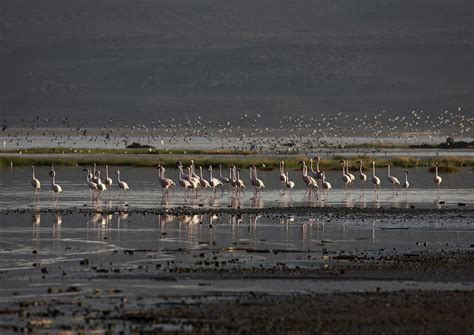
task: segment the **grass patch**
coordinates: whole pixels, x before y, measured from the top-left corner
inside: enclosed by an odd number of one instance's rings
[[[99,165],[133,166],[140,167],[152,167],[159,164],[169,167],[175,167],[178,160],[187,166],[193,158],[196,166],[206,167],[212,164],[215,168],[220,164],[224,169],[234,165],[239,168],[244,169],[254,164],[261,170],[271,170],[279,168],[280,161],[285,160],[285,169],[295,170],[300,168],[299,161],[304,160],[308,163],[309,158],[305,156],[290,155],[286,156],[258,156],[252,155],[221,157],[206,156],[178,155],[159,155],[140,157],[133,155],[118,155],[111,157],[107,157],[100,154],[94,155],[75,155],[71,157],[61,157],[44,154],[33,157],[23,157],[18,155],[0,156],[0,166],[10,166],[11,162],[15,166],[27,166],[33,163],[40,165],[77,166],[82,165],[87,166],[95,163]],[[461,166],[474,166],[474,159],[454,157],[445,157],[441,160],[427,159],[423,160],[406,157],[396,157],[389,159],[376,159],[365,157],[353,157],[345,159],[349,162],[350,171],[358,171],[357,161],[362,159],[365,172],[371,169],[371,163],[374,159],[377,168],[384,168],[388,164],[393,166],[406,168],[417,167],[433,168],[437,161],[440,165],[440,173],[456,173]],[[341,170],[340,158],[335,157],[323,159],[320,163],[320,169],[327,171]]]

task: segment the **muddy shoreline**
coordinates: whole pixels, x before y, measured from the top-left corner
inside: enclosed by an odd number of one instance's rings
[[[21,214],[33,214],[37,213],[66,215],[71,214],[94,214],[98,213],[106,215],[122,213],[148,215],[170,215],[174,216],[185,215],[263,215],[267,214],[282,215],[315,215],[319,214],[326,215],[361,215],[365,218],[375,218],[382,217],[386,215],[401,217],[431,216],[441,218],[445,216],[456,217],[474,217],[474,208],[466,207],[464,203],[457,207],[441,208],[437,209],[427,208],[417,208],[413,205],[408,208],[384,207],[377,208],[347,207],[338,206],[316,207],[305,206],[287,207],[243,208],[217,207],[218,208],[201,207],[145,208],[138,208],[126,205],[109,208],[74,207],[64,208],[45,207],[37,208],[12,208],[0,209],[0,215]]]
[[[415,208],[276,207],[272,208],[137,208],[125,206],[100,210],[88,207],[7,209],[0,210],[0,217],[4,222],[0,249],[2,265],[0,272],[0,333],[49,333],[65,331],[102,334],[115,333],[145,333],[252,334],[256,333],[295,334],[321,333],[338,334],[382,333],[389,334],[470,334],[474,328],[471,315],[474,310],[474,240],[470,242],[471,226],[474,222],[474,209],[468,207],[435,209]],[[109,216],[114,220],[94,223],[91,218]],[[41,225],[30,222],[39,212],[42,219]],[[231,217],[242,217],[240,224],[228,223]],[[290,217],[296,221],[288,225],[280,223]],[[263,219],[253,225],[251,219],[258,216]],[[422,235],[433,231],[444,236]],[[198,218],[194,221],[182,220],[189,217]],[[114,221],[124,216],[122,223]],[[344,230],[349,235],[337,235]]]

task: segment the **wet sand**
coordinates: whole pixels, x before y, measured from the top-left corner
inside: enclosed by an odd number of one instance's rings
[[[474,210],[468,208],[434,209],[360,208],[300,208],[231,209],[195,208],[105,210],[98,214],[89,208],[1,210],[0,273],[0,332],[9,333],[71,331],[106,333],[126,332],[217,333],[383,333],[390,334],[413,333],[426,334],[439,333],[462,334],[473,332],[474,324],[470,316],[474,310],[474,240],[473,236]]]

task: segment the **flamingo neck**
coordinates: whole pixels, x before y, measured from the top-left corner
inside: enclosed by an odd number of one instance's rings
[[[373,176],[374,178],[376,176],[375,171],[375,164],[372,164]]]
[[[405,181],[408,182],[408,172],[405,172]]]
[[[33,165],[32,170],[32,176],[34,180],[35,178],[35,169]]]
[[[390,166],[388,166],[388,171],[387,169],[388,177],[390,177]]]
[[[316,162],[316,170],[319,174],[320,173],[319,166],[319,158]]]
[[[435,174],[437,178],[438,176],[438,166],[436,166],[435,169]]]

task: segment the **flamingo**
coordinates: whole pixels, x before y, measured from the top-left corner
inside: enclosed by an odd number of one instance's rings
[[[295,184],[294,182],[290,180],[288,175],[288,171],[285,172],[286,179],[285,183],[285,187],[289,189],[290,190],[290,194],[291,194],[293,187],[294,189]]]
[[[377,193],[377,188],[378,189],[380,189],[380,178],[377,177],[375,171],[375,161],[372,161],[372,165],[373,175],[371,180],[374,185],[374,189],[376,193]],[[377,198],[378,198],[378,194],[377,194]]]
[[[362,160],[360,160],[358,161],[359,165],[359,179],[361,180],[363,187],[364,189],[365,187],[365,183],[367,179],[367,175],[363,173],[363,164]]]
[[[87,172],[86,177],[86,183],[89,189],[92,191],[98,190],[98,186],[95,182],[91,181],[90,176],[90,170],[88,169],[83,169],[83,172]]]
[[[104,183],[108,186],[111,186],[113,182],[111,178],[109,176],[108,169],[108,165],[105,165],[106,174],[106,178]]]
[[[52,189],[56,195],[56,201],[58,200],[59,194],[60,193],[62,192],[62,189],[60,185],[55,182],[55,179],[56,173],[53,166],[52,165],[52,169],[49,173],[50,178],[51,176],[51,185]]]
[[[392,185],[394,191],[395,193],[395,187],[400,187],[400,182],[396,177],[392,176],[391,175],[390,173],[391,167],[389,163],[387,166],[387,176],[388,180]]]
[[[38,191],[39,191],[41,187],[41,183],[40,182],[35,176],[35,166],[33,162],[32,167],[32,177],[31,184],[35,190],[35,199],[38,195]]]
[[[238,193],[243,192],[244,189],[246,188],[243,180],[241,179],[240,178],[240,169],[237,169],[236,172],[236,185]]]
[[[237,191],[237,186],[236,169],[234,165],[233,167],[229,168],[229,173],[230,187],[231,185],[234,189],[234,191]]]
[[[326,180],[326,176],[324,171],[321,171],[321,185],[324,193],[325,190],[327,194],[326,199],[327,200],[329,194],[329,190],[333,189],[332,188],[332,185]]]
[[[185,179],[185,176],[188,176],[184,174],[183,171],[182,165],[178,165],[179,171],[179,182],[181,186],[185,189],[185,191],[192,189],[192,185],[190,181],[187,179]]]
[[[199,179],[193,176],[193,170],[192,166],[189,166],[188,169],[188,175],[191,176],[192,176],[189,181],[191,184],[193,190],[196,190],[196,197],[197,195],[197,190],[200,186],[200,182]]]
[[[177,168],[181,170],[181,175],[183,179],[188,181],[190,180],[190,176],[184,173],[182,169],[183,169],[183,166],[181,161],[179,161],[179,163],[178,161],[176,165],[177,167]]]
[[[410,184],[408,180],[408,170],[405,170],[405,180],[402,185],[402,186],[406,191],[410,186]]]
[[[96,183],[97,183],[96,165],[96,163],[93,163],[92,177],[92,181]]]
[[[321,180],[321,172],[319,169],[319,165],[320,157],[315,157],[314,159],[316,162],[316,170],[313,169],[313,159],[310,159],[310,170],[314,179],[318,182],[322,181]]]
[[[206,189],[211,187],[209,182],[203,178],[202,173],[202,168],[201,166],[199,167],[200,173],[199,179],[200,183],[200,184],[203,189]]]
[[[343,160],[341,160],[340,163],[342,163],[342,178],[343,182],[345,185],[346,191],[348,186],[349,185],[351,184],[351,178],[348,174],[347,175],[345,170],[346,162]]]
[[[437,188],[438,192],[439,192],[440,185],[442,181],[442,179],[439,175],[438,173],[439,171],[439,165],[437,162],[435,165],[435,175],[434,182]]]
[[[116,173],[117,175],[117,179],[118,185],[121,191],[123,191],[125,194],[129,189],[129,187],[127,183],[123,181],[120,180],[120,172],[118,169]]]
[[[98,198],[99,198],[101,194],[105,191],[106,191],[106,186],[102,181],[100,177],[100,172],[99,169],[96,173],[96,182],[99,192]]]
[[[162,188],[165,192],[166,193],[167,193],[169,189],[175,186],[175,183],[170,179],[165,177],[165,169],[163,166],[159,165],[158,164],[157,170],[158,168],[159,173],[158,177]]]
[[[264,187],[265,189],[265,186],[263,182],[257,177],[257,167],[254,165],[250,167],[250,174],[251,184],[255,187],[254,194],[259,194]]]
[[[199,187],[200,183],[199,176],[195,173],[195,169],[194,160],[191,160],[191,163],[189,168],[188,171],[190,171],[189,174],[190,178],[194,180],[193,184],[195,184],[197,183]]]
[[[349,162],[347,161],[345,161],[346,167],[346,175],[349,176],[350,180],[350,186],[354,187],[355,176],[351,173],[349,171]]]
[[[218,178],[219,180],[223,185],[228,184],[229,184],[231,180],[229,179],[231,178],[228,178],[222,175],[222,168],[220,163],[219,165],[219,176]]]
[[[309,198],[313,193],[317,196],[316,190],[318,187],[316,180],[312,177],[307,174],[307,167],[305,161],[301,161],[298,163],[303,165],[301,169],[302,173],[302,178],[304,182],[307,186],[307,190],[305,194],[305,196],[307,192]]]
[[[209,165],[208,172],[209,170],[209,182],[211,187],[214,191],[214,193],[216,192],[216,188],[220,186],[223,186],[223,183],[218,179],[213,177],[212,174],[212,165]]]
[[[284,161],[280,161],[280,179],[282,186],[282,188],[286,187],[287,176],[284,170]]]
[[[321,171],[322,181],[322,188],[327,191],[328,191],[332,189],[332,185],[326,180],[326,176],[324,171]]]

